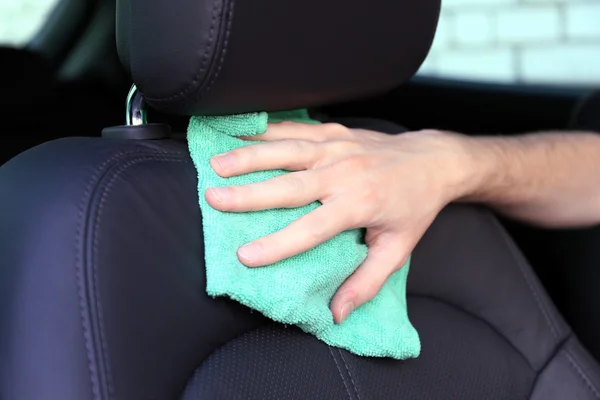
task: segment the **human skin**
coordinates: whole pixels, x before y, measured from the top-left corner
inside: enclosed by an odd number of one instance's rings
[[[255,143],[212,158],[211,166],[219,176],[229,177],[261,170],[282,169],[292,172],[265,181],[252,184],[208,189],[205,194],[208,204],[221,211],[240,212],[277,208],[292,208],[319,201],[322,205],[279,231],[242,246],[238,251],[238,258],[247,267],[262,267],[308,250],[346,230],[366,227],[367,258],[338,290],[330,304],[335,323],[340,323],[357,307],[374,297],[391,274],[403,266],[416,245],[440,211],[449,203],[458,201],[482,203],[511,218],[546,227],[570,227],[600,224],[600,135],[583,132],[555,132],[535,133],[511,137],[472,137],[450,132],[425,130],[394,135],[359,129],[350,129],[338,124],[308,124],[283,122],[269,125],[265,134],[242,138]]]

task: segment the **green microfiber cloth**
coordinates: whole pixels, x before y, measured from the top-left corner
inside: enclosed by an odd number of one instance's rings
[[[279,122],[285,120],[307,123],[318,123],[310,119],[305,109],[278,113],[257,113],[212,117],[193,117],[189,124],[187,136],[190,153],[198,173],[199,202],[203,219],[207,291],[210,296],[226,296],[262,313],[273,320],[286,324],[295,325],[330,345],[346,349],[357,355],[405,359],[418,357],[420,350],[420,340],[407,315],[406,288],[409,263],[392,275],[376,297],[352,312],[342,324],[335,324],[329,307],[332,297],[347,277],[351,275],[366,257],[367,248],[363,240],[364,230],[346,231],[311,250],[268,266],[251,268],[244,266],[237,258],[236,251],[240,246],[284,228],[294,220],[320,206],[318,202],[294,209],[276,209],[254,212],[238,213],[218,211],[209,206],[204,197],[207,188],[240,185],[266,180],[288,172],[281,170],[261,171],[228,178],[221,178],[212,170],[209,161],[212,156],[252,143],[235,137],[265,133],[268,122]]]

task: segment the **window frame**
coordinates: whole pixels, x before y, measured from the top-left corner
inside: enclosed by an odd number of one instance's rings
[[[52,11],[48,15],[47,19],[24,47],[25,49],[42,55],[50,62],[53,67],[57,68],[68,54],[70,50],[77,42],[93,15],[97,5],[102,0],[59,0]]]

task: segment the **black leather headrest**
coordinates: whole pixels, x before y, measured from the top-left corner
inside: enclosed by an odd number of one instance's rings
[[[270,111],[314,106],[367,96],[394,88],[414,75],[426,56],[432,43],[439,14],[440,0],[119,0],[117,11],[117,34],[120,57],[138,88],[150,106],[164,112],[187,115],[213,115],[264,110]]]

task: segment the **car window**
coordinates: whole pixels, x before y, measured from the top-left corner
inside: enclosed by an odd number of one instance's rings
[[[506,83],[522,83],[564,85],[600,85],[600,0],[443,0],[440,21],[432,49],[418,75]]]
[[[17,47],[26,45],[35,35],[43,25],[56,5],[61,0],[0,0],[0,45],[18,46]]]

